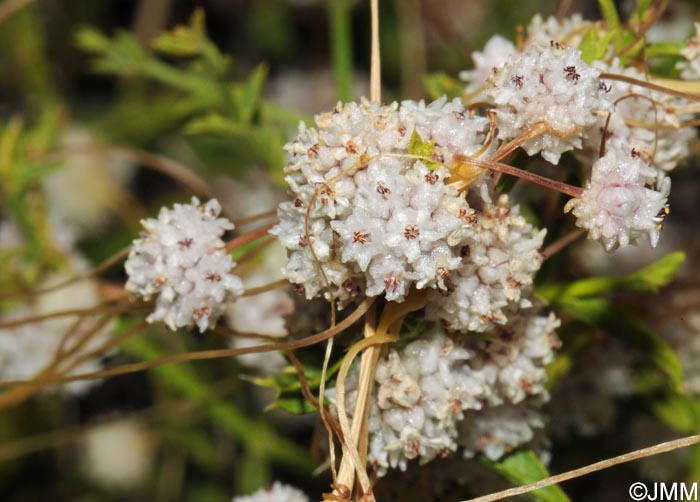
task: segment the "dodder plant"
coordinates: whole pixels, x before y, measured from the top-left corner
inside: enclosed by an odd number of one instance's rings
[[[546,476],[548,400],[553,389],[588,343],[580,325],[587,324],[641,350],[647,392],[658,415],[674,426],[669,408],[683,406],[697,411],[696,401],[684,401],[682,365],[668,343],[627,313],[619,313],[605,295],[611,291],[654,292],[672,281],[684,257],[675,253],[628,276],[575,281],[546,269],[564,248],[585,234],[610,253],[635,244],[657,246],[668,210],[671,171],[688,157],[693,141],[698,87],[685,79],[696,77],[698,39],[683,45],[648,44],[644,35],[662,13],[662,5],[640,5],[626,25],[621,23],[611,3],[602,1],[605,20],[591,23],[578,16],[562,19],[536,17],[515,44],[497,35],[474,57],[475,69],[464,73],[464,93],[430,103],[407,101],[385,105],[380,102],[377,36],[377,1],[373,1],[373,82],[370,100],[346,103],[316,117],[312,127],[301,122],[296,138],[285,145],[288,201],[279,204],[275,223],[269,209],[236,224],[260,225],[225,240],[235,228],[215,198],[162,208],[157,219],[143,219],[141,236],[133,242],[125,265],[128,281],[111,302],[92,308],[4,321],[5,331],[53,316],[80,315],[75,325],[65,327],[55,356],[0,396],[3,407],[20,402],[49,385],[119,374],[171,362],[282,351],[294,368],[256,381],[279,390],[277,406],[299,412],[317,409],[328,435],[328,462],[334,480],[324,500],[373,500],[389,470],[429,469],[441,458],[477,458],[519,485]],[[195,57],[188,75],[143,52],[126,34],[111,41],[92,31],[82,31],[81,45],[101,55],[97,67],[103,71],[147,77],[177,89],[188,97],[180,118],[190,134],[218,134],[233,140],[258,142],[279,126],[260,97],[261,69],[243,84],[229,85],[223,76],[229,63],[205,37],[201,17],[195,16],[192,23],[158,39],[156,48],[172,56]],[[190,327],[242,336],[218,322],[237,323],[225,314],[239,298],[260,296],[258,307],[279,316],[266,302],[282,304],[287,298],[261,296],[291,284],[300,298],[287,324],[289,339],[245,347],[196,352],[75,375],[81,366],[143,329],[143,322],[94,347],[107,322],[129,310],[148,310],[147,324],[162,320],[172,330]],[[330,305],[330,327],[310,337],[302,326],[312,324],[314,311],[302,303],[323,297]],[[178,165],[140,153],[136,157],[205,192],[207,186]],[[243,285],[256,259],[282,271],[283,277],[257,286]],[[654,77],[648,56],[677,59],[681,79]],[[305,499],[298,491],[277,484],[241,500]],[[293,446],[281,441],[263,450],[274,458],[300,458]],[[322,364],[301,349],[327,341]],[[535,494],[539,500],[569,500],[557,487]],[[277,264],[268,233],[286,250],[286,261]],[[261,339],[281,336],[261,327],[251,337]],[[82,319],[101,314],[101,318],[80,334]],[[275,155],[255,150],[259,158],[273,164]],[[290,396],[301,393],[307,403],[295,406]],[[341,357],[333,353],[336,343],[348,348]],[[7,371],[8,381],[26,377]],[[544,266],[547,278],[535,277]],[[455,472],[455,483],[467,481]],[[675,428],[693,433],[693,426]]]

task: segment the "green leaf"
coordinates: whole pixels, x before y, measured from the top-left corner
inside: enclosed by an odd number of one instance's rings
[[[162,53],[173,56],[184,57],[200,55],[206,41],[206,36],[204,28],[204,12],[200,9],[196,9],[191,17],[189,26],[179,25],[171,30],[160,35],[153,40],[151,44],[154,49]]]
[[[646,49],[646,54],[648,57],[663,56],[681,56],[681,50],[687,45],[682,42],[672,41],[666,41],[662,42],[657,42],[649,44]]]
[[[604,298],[594,297],[592,298],[567,298],[562,301],[555,302],[568,314],[578,320],[587,324],[604,330],[611,336],[617,338],[628,347],[649,358],[651,362],[669,377],[676,390],[681,390],[683,378],[683,368],[677,354],[667,341],[650,330],[638,320],[620,309]]]
[[[279,397],[265,409],[281,409],[295,415],[303,415],[317,412],[318,410],[301,395],[286,397]]]
[[[618,33],[621,28],[620,21],[616,6],[614,0],[597,0],[603,17],[606,23],[608,30],[613,33]]]
[[[184,134],[196,135],[201,134],[228,135],[233,135],[240,131],[236,124],[218,113],[211,113],[197,117],[185,124],[183,131]]]
[[[432,74],[428,74],[423,77],[423,85],[428,96],[433,100],[437,99],[443,96],[447,96],[449,99],[462,96],[466,84],[452,77],[445,73],[434,73]]]
[[[609,45],[613,37],[613,33],[609,32],[602,32],[598,27],[594,27],[585,33],[579,46],[582,60],[590,64],[594,61],[603,59],[607,53]]]
[[[700,401],[695,397],[674,393],[665,396],[652,403],[652,410],[659,420],[674,430],[684,434],[698,434],[700,431]]]
[[[95,54],[104,54],[109,48],[111,43],[109,38],[104,35],[97,29],[89,26],[81,26],[76,32],[74,36],[74,40],[77,47],[87,52]]]
[[[483,462],[508,480],[517,485],[524,485],[547,478],[550,474],[537,456],[533,451],[522,449],[514,452],[504,457],[498,462],[492,462],[484,459]],[[539,502],[570,502],[570,498],[566,494],[557,484],[530,492],[528,496],[532,499]]]
[[[655,293],[668,284],[677,276],[679,269],[685,259],[685,253],[680,251],[670,253],[659,260],[632,273],[624,276],[601,277],[578,280],[567,284],[546,284],[538,286],[536,290],[537,295],[548,301],[561,301],[571,298],[584,298],[621,290],[648,293]]]
[[[440,164],[437,161],[427,160],[432,158],[435,148],[435,140],[424,141],[416,129],[415,128],[410,139],[408,151],[409,155],[413,155],[421,157],[420,161],[430,170],[438,168]]]
[[[255,68],[246,81],[241,84],[234,85],[232,89],[232,93],[236,107],[236,117],[238,121],[245,123],[249,123],[253,117],[255,112],[259,106],[263,88],[267,77],[268,69],[264,63]]]

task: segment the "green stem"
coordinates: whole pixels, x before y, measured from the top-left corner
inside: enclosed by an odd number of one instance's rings
[[[332,66],[336,90],[337,98],[346,103],[352,99],[352,82],[353,84],[351,25],[351,6],[349,0],[327,0],[327,5],[329,21]]]

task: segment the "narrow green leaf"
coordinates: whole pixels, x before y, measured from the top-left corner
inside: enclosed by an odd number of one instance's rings
[[[110,43],[109,38],[103,35],[100,31],[93,27],[87,26],[81,26],[76,32],[74,36],[74,41],[77,47],[87,52],[95,54],[103,54],[109,49]]]
[[[611,336],[617,338],[630,348],[634,349],[651,360],[654,364],[668,376],[677,390],[682,389],[683,373],[683,368],[677,354],[667,341],[650,330],[638,320],[616,307],[606,299],[597,297],[591,298],[568,298],[556,303],[567,313],[578,320],[587,324],[604,330]]]
[[[681,266],[684,262],[686,257],[685,253],[681,251],[677,251],[668,254],[659,260],[632,273],[625,277],[625,284],[623,288],[635,291],[655,293],[675,279]]]
[[[655,293],[668,284],[677,276],[679,270],[685,259],[685,252],[679,251],[670,253],[659,260],[630,274],[623,276],[599,277],[579,280],[566,284],[546,284],[538,286],[536,291],[539,296],[548,301],[562,301],[572,298],[582,298],[605,294],[610,292],[622,290],[649,293]]]
[[[598,0],[598,3],[601,10],[602,15],[606,23],[607,29],[611,32],[616,33],[620,31],[620,21],[616,6],[614,0]]]
[[[205,115],[197,117],[185,124],[183,131],[184,134],[195,135],[201,134],[232,135],[236,134],[241,131],[236,125],[227,118],[217,113],[210,113]]]
[[[514,452],[504,457],[498,462],[492,462],[487,460],[483,460],[485,464],[516,485],[523,485],[544,479],[551,476],[534,451],[522,449]],[[554,485],[534,491],[528,494],[530,498],[538,502],[570,502],[570,498],[566,494],[558,485]]]
[[[681,51],[686,45],[686,43],[674,41],[666,41],[662,42],[657,42],[649,44],[646,49],[646,54],[648,57],[661,56],[681,56]]]
[[[267,65],[261,64],[254,69],[248,78],[243,84],[235,85],[232,89],[236,110],[237,119],[241,122],[246,123],[250,122],[259,106],[263,88],[267,77],[268,69]]]

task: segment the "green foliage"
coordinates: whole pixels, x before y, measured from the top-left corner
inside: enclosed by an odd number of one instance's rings
[[[423,81],[423,85],[429,98],[433,100],[437,99],[445,95],[450,99],[461,96],[464,92],[465,84],[459,80],[452,77],[444,73],[432,73],[424,76]]]
[[[300,447],[284,438],[263,422],[254,420],[246,415],[231,402],[218,399],[210,394],[209,389],[211,383],[204,380],[189,366],[182,364],[178,365],[165,365],[154,368],[154,373],[163,386],[180,395],[194,401],[201,401],[211,420],[222,426],[244,445],[251,455],[263,457],[278,461],[299,472],[307,472],[312,467],[310,458]],[[145,361],[153,360],[163,355],[160,348],[143,336],[129,338],[122,346],[123,349]]]
[[[676,393],[668,393],[668,394],[652,402],[652,409],[657,418],[675,431],[685,434],[696,434],[700,433],[700,402],[698,398]]]
[[[96,56],[93,66],[96,71],[119,76],[152,80],[182,95],[173,103],[173,108],[163,107],[162,114],[181,123],[181,130],[198,152],[212,162],[205,162],[208,167],[219,167],[231,174],[251,165],[260,164],[277,170],[284,165],[283,146],[289,134],[299,124],[300,115],[269,104],[262,97],[268,69],[265,64],[258,65],[241,82],[230,80],[231,62],[208,38],[204,26],[204,18],[201,10],[196,10],[187,26],[179,26],[158,36],[151,44],[157,53],[173,61],[165,61],[145,50],[135,36],[125,32],[118,33],[111,39],[92,28],[81,28],[76,35],[76,45]],[[168,118],[161,121],[163,127],[168,125]],[[157,120],[158,115],[148,120]]]
[[[295,366],[287,366],[275,375],[267,377],[242,377],[257,385],[273,389],[276,394],[276,399],[268,408],[279,408],[296,415],[313,413],[318,410],[310,403],[306,399],[301,392],[302,387]],[[304,372],[308,388],[312,393],[317,393],[322,379],[322,368],[311,365],[304,365]],[[329,367],[326,373],[326,384],[337,373],[343,360]]]
[[[680,267],[685,259],[685,253],[679,251],[668,254],[659,260],[632,273],[624,276],[617,276],[590,278],[575,281],[565,284],[545,284],[537,287],[537,295],[549,301],[555,301],[559,302],[604,294],[616,291],[630,291],[646,293],[656,293],[663,287],[669,284],[676,276]]]
[[[674,252],[651,264],[624,276],[601,277],[580,280],[565,284],[544,284],[536,287],[536,294],[575,319],[593,327],[602,329],[610,335],[619,339],[628,347],[639,352],[651,361],[668,376],[676,389],[680,389],[682,385],[683,370],[678,356],[668,342],[648,329],[644,324],[633,316],[602,296],[615,291],[626,291],[646,293],[655,293],[668,284],[675,278],[685,258],[685,254],[681,252]]]
[[[538,457],[532,450],[521,449],[507,455],[497,462],[492,462],[482,458],[482,460],[485,464],[516,485],[524,485],[544,479],[551,476]],[[528,497],[537,502],[570,502],[569,498],[563,490],[557,485],[551,486],[539,489],[528,494]]]
[[[619,339],[624,345],[646,357],[668,376],[674,387],[679,390],[682,386],[683,368],[677,354],[667,341],[650,330],[642,323],[629,313],[621,309],[606,299],[598,297],[587,298],[567,298],[554,303],[572,317],[590,326],[604,330],[607,334]]]
[[[594,27],[587,31],[583,37],[579,47],[582,60],[590,64],[594,61],[603,59],[608,51],[609,47],[615,33],[603,30],[597,27]]]
[[[440,165],[437,161],[430,160],[433,156],[435,148],[435,140],[425,141],[423,140],[417,130],[414,129],[410,139],[408,151],[409,155],[421,157],[419,160],[430,170],[437,169]]]

